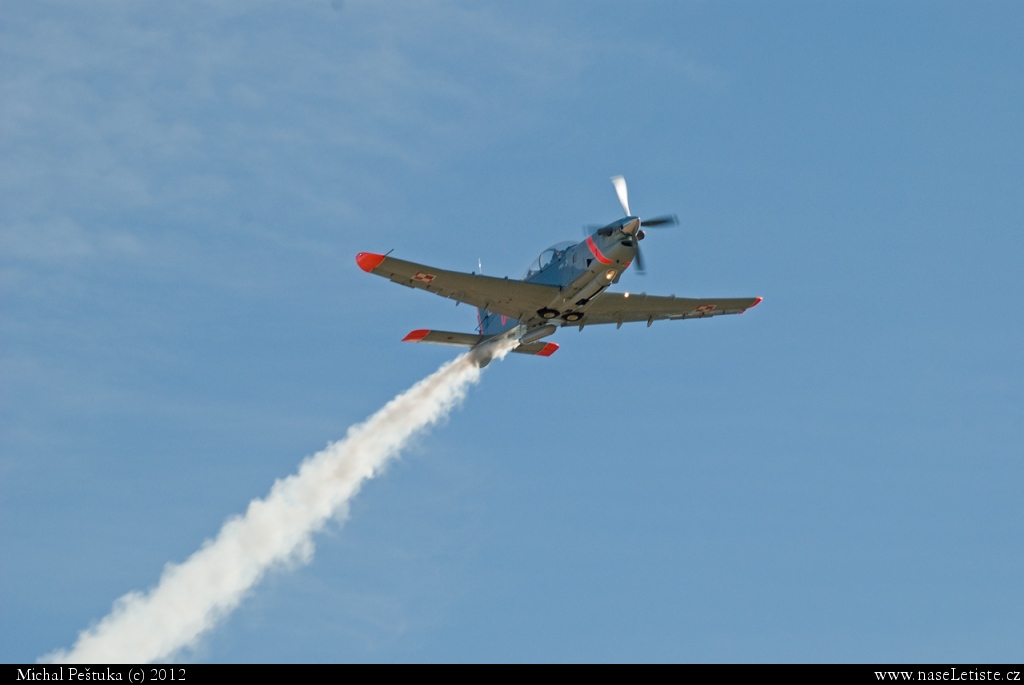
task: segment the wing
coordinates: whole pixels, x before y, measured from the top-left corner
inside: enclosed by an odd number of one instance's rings
[[[589,324],[615,323],[620,324],[627,322],[646,321],[650,323],[656,320],[702,318],[726,314],[739,314],[763,301],[761,297],[751,298],[711,298],[699,299],[658,296],[650,296],[643,294],[606,293],[596,299],[587,310],[583,323]]]
[[[364,271],[385,277],[398,284],[428,291],[447,298],[466,303],[521,320],[530,318],[539,309],[546,307],[560,293],[556,286],[543,285],[505,278],[498,278],[445,270],[372,253],[358,253],[356,262]]]

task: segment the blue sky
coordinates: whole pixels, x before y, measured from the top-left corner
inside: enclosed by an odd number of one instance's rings
[[[678,213],[682,226],[644,241],[647,276],[625,275],[623,288],[660,294],[765,297],[758,309],[733,318],[559,331],[553,358],[513,358],[491,365],[465,404],[356,498],[349,521],[318,537],[313,563],[272,575],[184,661],[1021,661],[1024,567],[1024,325],[1017,313],[1024,251],[1023,8],[1016,2],[375,3],[346,2],[6,2],[0,10],[0,402],[1,660],[21,663],[68,645],[124,592],[152,587],[165,563],[181,561],[278,478],[453,355],[449,349],[400,343],[412,328],[472,329],[473,311],[362,273],[353,256],[364,249],[447,268],[518,277],[541,249],[620,215],[609,176],[624,174],[636,214]]]

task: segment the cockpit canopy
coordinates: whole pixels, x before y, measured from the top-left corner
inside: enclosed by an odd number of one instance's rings
[[[527,279],[543,270],[553,262],[561,258],[566,250],[576,244],[572,241],[563,241],[552,246],[543,251],[530,265],[527,270],[524,279]]]

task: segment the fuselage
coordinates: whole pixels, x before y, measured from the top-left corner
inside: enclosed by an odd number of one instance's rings
[[[636,253],[636,241],[643,236],[639,229],[640,221],[635,217],[627,217],[595,231],[584,241],[574,244],[561,244],[545,250],[531,266],[523,280],[559,288],[557,296],[545,307],[538,310],[535,316],[520,320],[478,309],[480,332],[489,338],[519,328],[515,335],[550,335],[558,326],[571,325],[580,320],[588,307],[610,285],[617,282],[623,273],[631,264]]]

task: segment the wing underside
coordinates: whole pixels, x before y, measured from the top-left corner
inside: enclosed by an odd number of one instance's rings
[[[556,300],[560,291],[558,287],[505,278],[499,278],[445,270],[378,254],[361,253],[356,257],[360,267],[366,271],[386,278],[398,284],[427,291],[458,302],[462,302],[527,323],[538,319],[537,312]],[[598,296],[571,321],[551,320],[558,325],[592,325],[612,323],[619,325],[630,322],[668,320],[707,318],[721,315],[742,313],[762,302],[760,297],[734,298],[692,298],[604,292]],[[482,336],[432,331],[430,339],[420,341],[472,347],[483,340]],[[517,351],[525,352],[533,346],[521,346]],[[454,337],[444,340],[438,338],[441,334]]]
[[[445,270],[390,257],[362,253],[357,257],[360,267],[371,273],[385,277],[398,284],[431,292],[440,296],[521,320],[528,319],[554,299],[560,291],[557,287],[504,278],[499,278]]]
[[[610,293],[606,292],[596,299],[587,310],[586,315],[581,322],[587,325],[613,323],[620,324],[629,322],[683,319],[704,318],[728,314],[739,314],[758,304],[763,298],[683,298],[672,296],[652,296],[642,293],[638,294]]]

